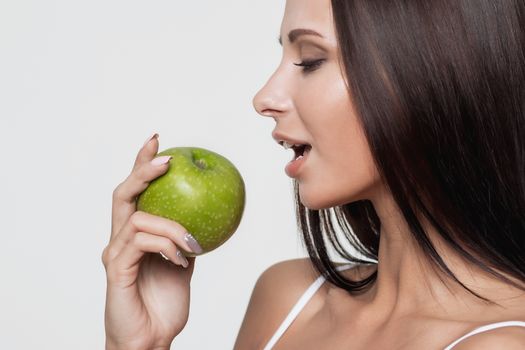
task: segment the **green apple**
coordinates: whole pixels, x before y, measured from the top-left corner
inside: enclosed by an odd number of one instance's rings
[[[166,173],[153,180],[143,192],[137,197],[137,209],[146,212],[176,221],[186,228],[193,236],[204,250],[199,254],[186,251],[183,247],[179,247],[184,255],[194,257],[211,251],[218,247],[228,240],[236,230],[241,220],[245,205],[245,187],[243,179],[237,169],[228,159],[212,151],[197,147],[173,147],[158,153],[157,156],[169,155],[173,157],[169,163],[169,168]]]

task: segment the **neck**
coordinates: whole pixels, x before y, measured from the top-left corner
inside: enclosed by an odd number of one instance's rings
[[[377,214],[381,222],[381,230],[377,268],[378,274],[376,282],[366,296],[366,318],[370,320],[370,314],[379,323],[402,318],[411,315],[426,315],[439,318],[460,320],[475,319],[484,312],[489,304],[469,292],[437,268],[433,268],[428,256],[424,254],[410,234],[409,229],[390,196],[385,195],[372,201]],[[508,308],[523,304],[525,293],[502,282],[473,265],[469,264],[449,247],[445,243],[427,221],[423,220],[421,224],[438,253],[448,267],[462,283],[476,293],[499,304],[492,307],[503,315],[508,314]]]

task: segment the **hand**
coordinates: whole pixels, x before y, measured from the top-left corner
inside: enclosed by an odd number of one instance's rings
[[[169,349],[171,342],[182,330],[188,321],[190,296],[190,283],[194,268],[195,258],[178,256],[179,246],[188,251],[193,251],[185,240],[186,229],[175,221],[136,210],[136,197],[144,191],[150,182],[166,172],[170,164],[155,165],[151,163],[158,151],[158,135],[154,136],[139,152],[130,175],[113,192],[111,237],[109,243],[103,250],[102,259],[107,275],[107,282],[105,316],[106,343],[107,349],[149,349],[160,348]],[[159,252],[168,257],[170,261],[165,260]],[[188,264],[186,268],[180,266]]]

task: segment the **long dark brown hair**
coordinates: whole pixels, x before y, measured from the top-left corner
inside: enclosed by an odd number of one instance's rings
[[[332,10],[343,68],[347,78],[348,87],[382,182],[390,192],[409,226],[411,235],[432,263],[471,293],[488,302],[493,302],[467,288],[449,269],[435,249],[416,216],[422,213],[448,245],[468,261],[501,280],[525,291],[525,289],[496,270],[525,282],[525,2],[521,0],[331,0]],[[298,227],[313,265],[331,283],[352,293],[366,291],[377,279],[377,271],[362,280],[354,281],[347,279],[338,272],[328,252],[326,241],[346,260],[359,263],[377,262],[381,223],[370,200],[361,200],[328,209],[310,210],[300,202],[297,181],[293,180]],[[346,252],[336,226],[344,232],[344,238],[362,257]]]

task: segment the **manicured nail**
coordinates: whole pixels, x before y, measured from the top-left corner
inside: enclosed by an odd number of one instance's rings
[[[182,254],[180,251],[177,251],[176,255],[177,255],[179,261],[185,269],[186,268],[187,268],[189,264],[187,260]]]
[[[203,249],[201,247],[191,234],[192,233],[187,232],[184,238],[193,253],[199,254],[202,253]]]
[[[156,166],[168,163],[171,158],[172,160],[172,156],[163,156],[155,158],[151,161],[151,164],[156,165]]]
[[[147,139],[144,144],[143,147],[147,145],[149,141],[150,141],[154,138],[159,136],[158,133],[155,133]]]
[[[169,259],[161,250],[159,253],[164,259],[169,261]]]

